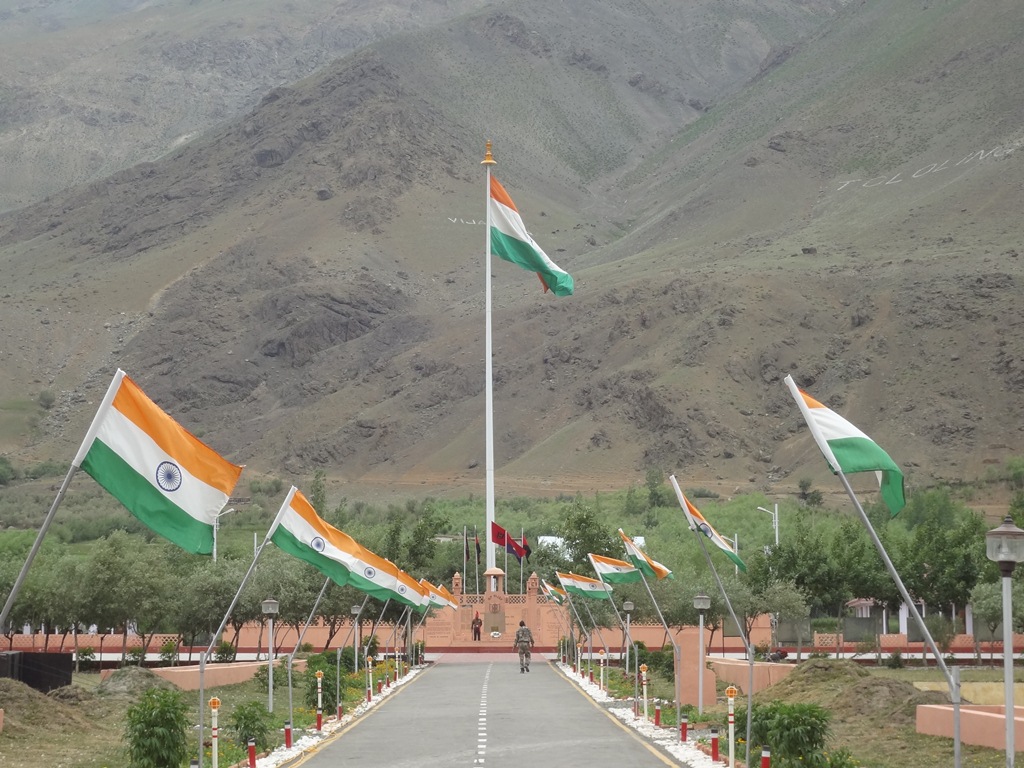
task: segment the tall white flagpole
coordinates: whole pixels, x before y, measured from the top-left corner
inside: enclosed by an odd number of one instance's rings
[[[491,152],[491,142],[487,140],[485,157],[481,164],[485,165],[486,173],[485,206],[485,252],[484,256],[485,286],[485,492],[486,506],[485,529],[487,533],[487,570],[495,568],[495,552],[489,534],[495,515],[493,407],[492,336],[491,261],[490,193],[491,166],[496,164]]]

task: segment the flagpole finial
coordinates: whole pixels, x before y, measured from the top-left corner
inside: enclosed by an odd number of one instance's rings
[[[492,143],[489,139],[486,142],[486,147],[485,158],[481,162],[481,164],[488,165],[495,165],[496,163],[493,157],[492,152]]]

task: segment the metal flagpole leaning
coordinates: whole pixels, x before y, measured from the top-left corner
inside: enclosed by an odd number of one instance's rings
[[[292,668],[295,655],[300,648],[306,631],[313,619],[317,608],[325,593],[328,586],[331,582],[331,578],[327,578],[316,599],[309,615],[299,634],[292,651],[287,658],[287,668],[289,699],[289,716],[288,720],[289,726],[294,722],[293,713]]]
[[[698,528],[687,508],[682,492],[674,475],[670,475],[670,480],[688,522],[690,528],[695,534],[700,544],[706,560],[725,602],[731,617],[736,625],[743,643],[748,659],[749,675],[748,679],[746,725],[746,752],[744,762],[749,766],[751,729],[752,725],[752,702],[754,678],[754,654],[743,625],[737,617],[708,551],[704,540],[705,536]],[[703,670],[699,670],[699,674],[703,675]]]
[[[597,623],[593,616],[588,604],[584,601],[584,605],[590,618],[596,632],[607,655],[609,647],[603,636]],[[609,601],[611,598],[609,592]]]
[[[485,288],[485,472],[486,526],[488,533],[495,518],[493,397],[492,336],[491,243],[490,208],[491,166],[496,165],[491,150],[491,142],[487,140],[485,157],[480,163],[485,166],[485,243],[484,266]],[[488,535],[487,560],[486,565],[488,571],[495,567],[495,554]]]
[[[212,653],[213,646],[223,631],[237,603],[244,588],[255,569],[259,558],[278,526],[282,516],[288,508],[293,496],[297,489],[293,486],[286,496],[278,513],[263,540],[256,551],[252,562],[226,612],[218,628],[213,634],[209,645],[199,658],[199,706],[198,729],[198,768],[203,768],[204,716],[205,682],[204,677],[206,661]]]
[[[784,382],[792,395],[815,441],[833,472],[838,476],[886,567],[904,602],[906,604],[945,678],[949,687],[953,713],[954,768],[961,768],[961,743],[960,714],[961,694],[959,675],[952,676],[915,603],[911,598],[896,569],[851,486],[841,466],[815,420],[810,414],[808,406],[791,375],[785,378]]]
[[[73,478],[79,468],[94,440],[105,417],[110,409],[124,376],[124,372],[118,369],[98,408],[75,457],[42,524],[33,544],[0,613],[0,631],[5,630],[8,616],[36,555]]]
[[[479,564],[480,552],[478,532],[474,525],[476,554],[475,561],[475,571],[476,593],[478,595],[480,594],[479,577]]]
[[[366,594],[363,601],[358,610],[353,617],[352,627],[354,658],[354,672],[359,673],[358,649],[359,637],[358,631],[360,626],[361,617],[362,613],[365,608],[371,595]],[[347,643],[347,635],[346,637],[346,645]]]
[[[53,520],[57,510],[65,495],[73,477],[78,470],[78,466],[72,465],[69,469],[47,514],[32,546],[0,613],[0,631],[6,631],[8,617],[17,596],[21,589],[31,565],[41,546],[43,540]]]

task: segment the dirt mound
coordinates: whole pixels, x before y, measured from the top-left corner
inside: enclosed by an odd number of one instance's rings
[[[78,685],[72,684],[72,685],[61,687],[48,692],[47,696],[52,700],[58,701],[70,705],[76,705],[88,703],[94,699],[94,694]]]
[[[909,725],[914,723],[917,705],[949,703],[948,696],[940,692],[920,690],[910,683],[874,675],[850,660],[812,659],[801,663],[789,677],[775,685],[762,695],[769,700],[779,699],[815,703],[829,710],[836,719],[862,718],[894,725]]]
[[[16,737],[26,735],[44,729],[51,728],[54,722],[60,722],[65,727],[88,727],[88,719],[77,712],[75,708],[41,693],[21,682],[5,678],[0,678],[0,701],[3,705],[4,713],[4,736]]]
[[[97,689],[99,693],[107,695],[117,695],[135,697],[139,696],[150,688],[176,688],[176,686],[146,669],[133,666],[129,666],[116,671],[100,684]]]

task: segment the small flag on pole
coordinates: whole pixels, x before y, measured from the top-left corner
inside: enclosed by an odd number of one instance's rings
[[[665,566],[646,555],[636,544],[633,540],[624,533],[622,529],[618,530],[625,547],[628,560],[649,578],[663,579],[667,577],[674,579],[674,574]]]
[[[597,599],[611,599],[612,588],[600,580],[590,578],[571,573],[567,574],[556,571],[556,575],[564,589],[570,594]]]
[[[620,560],[591,553],[588,556],[595,571],[601,581],[613,584],[633,583],[642,581],[643,577],[640,571],[630,563]]]
[[[866,471],[874,471],[879,484],[881,497],[894,518],[905,505],[904,475],[892,458],[868,436],[851,423],[798,388],[791,376],[786,376],[785,382],[796,402],[819,448],[834,474],[849,474]]]
[[[196,438],[156,405],[123,370],[118,369],[73,462],[90,475],[150,529],[187,551],[198,554],[211,554],[213,549],[213,528],[217,513],[225,506],[243,468],[229,462]]]
[[[747,572],[746,564],[720,534],[712,527],[698,510],[686,498],[682,492],[674,476],[669,476],[680,504],[687,518],[690,529],[702,533],[724,552],[729,559],[742,571]]]

